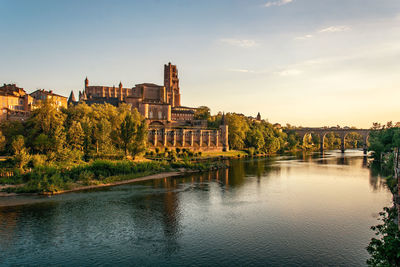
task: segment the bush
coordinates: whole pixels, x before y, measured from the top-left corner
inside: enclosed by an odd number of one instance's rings
[[[29,165],[31,167],[36,168],[36,167],[45,165],[47,161],[47,159],[46,155],[40,154],[34,154],[36,155],[32,155],[31,158]]]

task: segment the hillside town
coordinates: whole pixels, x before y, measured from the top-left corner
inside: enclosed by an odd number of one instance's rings
[[[228,126],[223,122],[218,129],[209,129],[206,120],[196,120],[194,116],[196,108],[181,106],[181,97],[177,66],[170,63],[164,65],[164,86],[151,83],[136,84],[134,88],[124,88],[121,81],[118,86],[89,85],[89,80],[86,76],[83,91],[79,90],[79,96],[77,100],[72,90],[68,99],[49,90],[40,89],[29,94],[23,89],[14,84],[5,84],[0,88],[1,106],[1,121],[10,120],[26,120],[39,103],[45,101],[50,101],[58,108],[66,108],[84,103],[88,105],[99,104],[109,104],[117,107],[124,103],[129,105],[132,110],[136,109],[146,120],[148,124],[148,142],[150,146],[176,147],[187,147],[195,151],[229,151],[228,138]],[[257,120],[262,119],[258,113]]]

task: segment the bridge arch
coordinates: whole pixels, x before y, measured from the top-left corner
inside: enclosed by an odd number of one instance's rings
[[[320,149],[322,153],[324,149],[325,139],[326,135],[332,132],[339,135],[341,140],[341,151],[344,152],[345,150],[346,137],[351,133],[357,133],[361,135],[363,140],[363,150],[365,155],[367,152],[367,144],[369,136],[370,130],[368,129],[361,129],[343,128],[338,128],[334,127],[330,128],[298,128],[293,130],[300,136],[304,146],[306,136],[313,133],[320,136]]]

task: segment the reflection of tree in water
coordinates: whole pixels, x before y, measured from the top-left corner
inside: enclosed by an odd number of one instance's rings
[[[133,210],[132,218],[135,224],[135,228],[140,228],[136,231],[139,233],[148,233],[143,237],[139,237],[139,239],[150,239],[150,242],[159,242],[161,239],[156,237],[160,230],[159,226],[161,225],[163,235],[162,242],[165,242],[165,254],[169,255],[179,250],[179,245],[178,241],[181,235],[179,198],[178,194],[177,185],[183,179],[166,179],[148,181],[142,184],[153,186],[153,189],[160,189],[159,193],[135,195],[130,201],[133,207],[132,212]],[[183,182],[190,182],[191,177],[186,177]],[[149,252],[154,248],[151,246]]]
[[[6,250],[6,248],[10,246],[14,237],[17,224],[18,213],[15,209],[5,208],[0,208],[0,251],[2,250]]]
[[[339,165],[349,165],[349,161],[347,157],[343,156],[339,157],[336,159],[336,164]]]
[[[384,179],[382,179],[382,177],[386,177],[390,175],[390,173],[389,173],[382,168],[380,163],[375,161],[372,161],[370,165],[370,173],[369,182],[374,191],[376,191],[382,188],[382,187],[386,187],[386,184]]]

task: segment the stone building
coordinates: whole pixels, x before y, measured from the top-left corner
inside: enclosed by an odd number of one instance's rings
[[[42,101],[52,101],[54,105],[58,108],[62,107],[67,108],[68,106],[67,99],[68,98],[54,93],[53,92],[52,90],[48,91],[43,89],[39,89],[30,94],[30,95],[33,99],[33,108],[37,105]]]
[[[80,102],[84,102],[90,105],[96,103],[100,104],[107,103],[117,106],[123,103],[127,103],[133,109],[137,109],[146,119],[149,125],[149,134],[148,139],[151,146],[182,147],[187,147],[193,150],[228,150],[228,126],[224,124],[218,129],[207,129],[207,121],[199,120],[195,120],[194,116],[196,108],[181,106],[181,96],[179,84],[178,71],[176,66],[169,63],[164,66],[164,85],[159,85],[151,83],[136,84],[134,88],[123,88],[121,81],[118,87],[100,86],[89,86],[89,81],[87,76],[84,83],[84,90],[79,93],[79,99],[77,102],[72,91],[68,103],[71,104],[76,104]]]
[[[0,121],[9,120],[24,120],[28,118],[30,113],[31,107],[33,102],[33,98],[25,92],[25,90],[16,86],[16,84],[4,84],[0,88]]]

